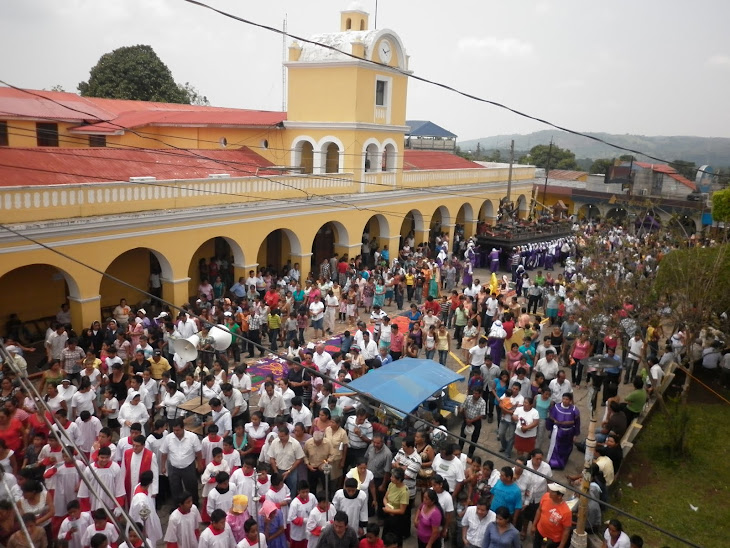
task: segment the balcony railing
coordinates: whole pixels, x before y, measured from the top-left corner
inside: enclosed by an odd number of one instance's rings
[[[507,181],[508,172],[507,168],[485,168],[479,169],[423,170],[375,172],[363,173],[361,182],[351,173],[308,175],[280,175],[234,178],[126,182],[71,184],[47,186],[28,186],[0,187],[0,218],[7,223],[23,223],[80,217],[89,217],[161,210],[170,210],[284,199],[288,200],[316,195],[341,195],[442,186],[464,185]],[[514,168],[512,177],[515,182],[534,178],[534,168]]]

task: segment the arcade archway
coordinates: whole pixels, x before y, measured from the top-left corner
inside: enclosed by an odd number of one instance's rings
[[[596,219],[600,217],[600,210],[597,205],[591,204],[585,204],[579,208],[576,214],[579,220],[592,220]]]
[[[257,260],[260,269],[267,269],[286,274],[290,268],[297,260],[292,258],[292,256],[301,256],[301,247],[299,239],[294,232],[288,229],[276,229],[266,236],[260,246],[257,256]]]
[[[332,258],[336,250],[336,246],[349,246],[349,236],[345,226],[336,221],[326,223],[320,227],[315,236],[312,244],[311,271],[316,273],[323,260],[328,260]]]
[[[190,295],[198,293],[198,288],[204,277],[213,286],[216,281],[216,277],[220,276],[223,285],[227,290],[234,284],[234,265],[244,265],[243,251],[235,240],[225,237],[214,237],[202,243],[191,257],[188,273],[189,281],[189,291]]]
[[[139,289],[151,291],[151,274],[155,274],[163,279],[172,279],[172,269],[166,257],[160,252],[148,248],[140,247],[126,251],[119,255],[110,263],[105,272]],[[151,298],[140,291],[119,283],[107,276],[103,276],[100,286],[101,305],[102,311],[116,306],[121,298],[125,298],[131,307],[136,307],[151,301]],[[193,292],[188,296],[194,296]]]
[[[67,302],[69,297],[76,298],[80,296],[78,284],[75,279],[66,272],[50,264],[31,264],[11,270],[0,277],[0,290],[3,296],[3,306],[0,315],[0,323],[3,327],[2,334],[26,344],[44,340],[45,330],[56,319],[56,315],[62,304]]]

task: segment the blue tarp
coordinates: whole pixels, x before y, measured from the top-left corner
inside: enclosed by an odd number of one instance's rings
[[[372,371],[336,391],[339,392],[348,392],[349,386],[366,393],[396,409],[410,412],[435,393],[451,383],[464,380],[464,377],[432,360],[404,358]]]

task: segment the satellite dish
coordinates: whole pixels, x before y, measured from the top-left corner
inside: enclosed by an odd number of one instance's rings
[[[219,140],[219,144],[221,148],[226,148],[227,144],[227,140],[225,137],[221,137]]]

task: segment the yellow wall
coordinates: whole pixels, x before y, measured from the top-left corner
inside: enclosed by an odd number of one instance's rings
[[[150,270],[150,253],[147,249],[137,248],[127,252],[113,261],[106,271],[108,273],[119,279],[145,291],[148,290]],[[100,291],[101,297],[101,307],[117,305],[121,297],[126,298],[130,305],[147,300],[146,296],[138,291],[133,290],[105,276],[102,281]]]
[[[11,313],[18,313],[21,321],[25,321],[48,316],[55,316],[62,303],[66,302],[68,293],[64,277],[56,268],[43,264],[34,264],[14,270],[6,274],[0,278],[0,288],[2,288],[3,302],[0,308],[0,326],[4,327]]]
[[[37,147],[36,121],[22,120],[7,120],[0,112],[0,118],[7,121],[9,146],[16,148],[32,148]],[[88,136],[83,136],[73,135],[67,131],[68,129],[77,125],[58,121],[59,147],[64,148],[83,148],[88,147]],[[53,123],[53,121],[50,120],[42,122],[47,123]]]
[[[306,121],[310,122],[327,121],[355,121],[356,105],[358,101],[357,92],[357,67],[353,66],[339,67],[309,67],[303,65],[289,67],[288,74],[287,120],[292,121]]]

